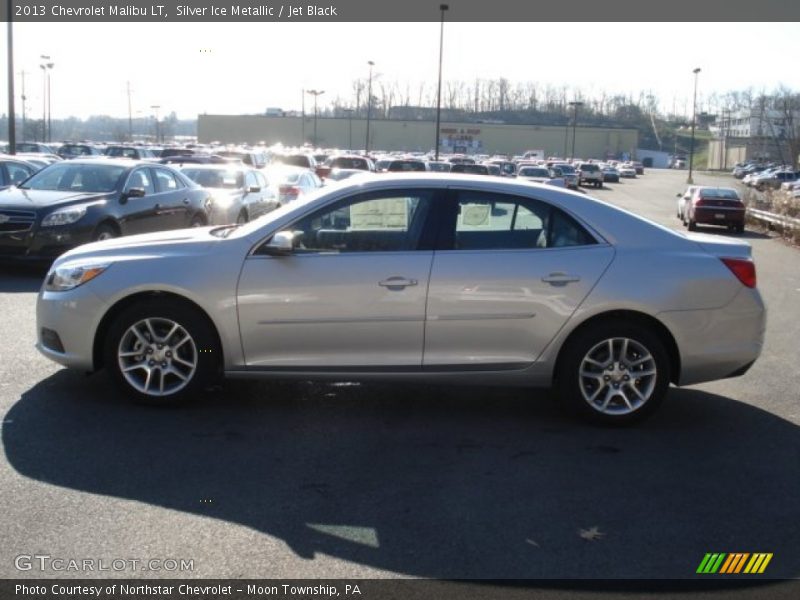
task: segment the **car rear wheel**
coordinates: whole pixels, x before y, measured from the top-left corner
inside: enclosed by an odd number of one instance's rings
[[[207,386],[219,372],[220,353],[212,327],[205,316],[189,304],[171,299],[158,299],[136,304],[125,309],[114,321],[105,340],[105,363],[114,378],[131,399],[139,403],[164,405],[175,404],[189,399]]]
[[[662,402],[670,380],[670,362],[663,343],[655,333],[644,325],[618,320],[611,320],[591,325],[571,339],[560,358],[557,382],[559,394],[573,414],[592,421],[612,425],[622,425],[638,422],[650,416]]]

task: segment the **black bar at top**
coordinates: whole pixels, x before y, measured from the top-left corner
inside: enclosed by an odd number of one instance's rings
[[[433,0],[293,0],[272,2],[256,0],[11,0],[14,21],[25,22],[338,22],[414,22],[437,21],[439,17],[439,3]],[[781,0],[671,0],[652,1],[632,0],[571,0],[567,3],[525,0],[451,0],[446,20],[453,22],[531,22],[531,50],[535,49],[536,27],[547,27],[547,22],[597,22],[598,26],[595,35],[599,50],[612,47],[618,41],[604,37],[602,22],[675,22],[675,39],[658,40],[666,46],[690,42],[681,38],[680,22],[787,22],[800,21],[800,2]],[[708,32],[724,41],[725,29],[716,27]],[[7,21],[7,1],[3,0],[0,10],[0,20]],[[414,43],[413,31],[408,31],[408,43]],[[392,43],[403,44],[402,35]],[[742,40],[729,40],[735,45]]]

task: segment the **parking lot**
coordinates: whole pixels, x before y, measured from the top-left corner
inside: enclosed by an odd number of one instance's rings
[[[764,355],[744,377],[670,391],[662,409],[647,423],[630,429],[607,429],[580,424],[563,415],[546,391],[390,384],[229,382],[189,408],[162,410],[137,407],[120,398],[105,373],[89,377],[61,369],[35,352],[35,298],[43,272],[4,266],[0,272],[0,403],[4,459],[0,465],[3,543],[0,553],[0,577],[82,577],[85,572],[17,571],[15,556],[41,554],[70,559],[192,560],[192,570],[113,571],[104,575],[159,577],[258,577],[611,578],[690,578],[706,552],[774,552],[768,573],[774,577],[800,577],[797,541],[800,537],[800,376],[796,366],[800,288],[800,251],[767,234],[749,230],[743,236],[752,244],[761,291],[770,310]],[[685,188],[686,171],[648,170],[644,176],[588,192],[672,228],[679,228],[675,194]],[[733,185],[733,177],[697,173],[696,183]],[[728,235],[725,230],[701,229],[713,235]]]

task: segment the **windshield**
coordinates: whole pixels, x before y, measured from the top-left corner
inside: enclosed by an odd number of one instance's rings
[[[243,172],[226,169],[215,169],[183,168],[182,172],[200,186],[208,188],[222,188],[235,189],[243,187]]]
[[[121,166],[97,164],[79,164],[64,161],[66,163],[56,163],[36,173],[21,186],[22,189],[84,192],[110,192],[116,189],[120,179],[126,168]]]

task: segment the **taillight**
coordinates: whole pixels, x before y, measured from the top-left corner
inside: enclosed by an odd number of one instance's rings
[[[721,258],[720,260],[729,268],[741,283],[747,287],[752,288],[756,288],[756,271],[754,262],[748,259],[734,258]]]
[[[705,198],[701,197],[700,197],[694,202],[695,206],[703,206],[708,204],[708,203]]]
[[[300,190],[297,186],[284,185],[280,185],[279,190],[280,194],[290,196],[295,196],[299,194]]]

